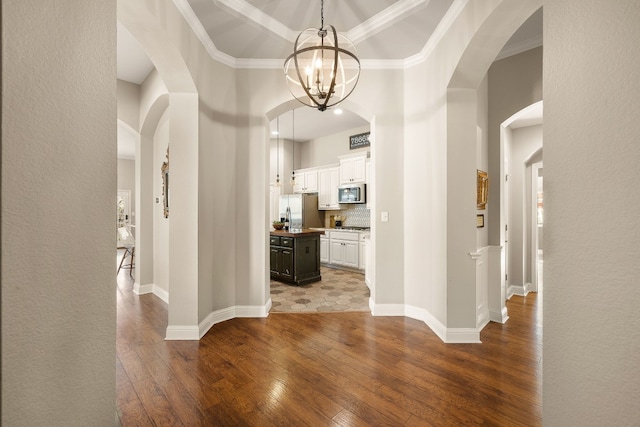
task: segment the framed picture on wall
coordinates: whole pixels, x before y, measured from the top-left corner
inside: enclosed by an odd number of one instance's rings
[[[477,210],[485,210],[488,199],[488,177],[487,172],[482,171],[477,169]]]

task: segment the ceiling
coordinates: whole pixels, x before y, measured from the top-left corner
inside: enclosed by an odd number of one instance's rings
[[[292,49],[297,36],[303,29],[320,26],[320,0],[173,0],[176,5],[210,54],[219,61],[238,68],[280,68]],[[408,62],[422,54],[431,38],[432,44],[441,35],[456,12],[456,0],[325,0],[324,9],[325,25],[330,24],[353,41],[364,72],[369,68],[404,68]],[[307,140],[367,124],[362,118],[347,111],[342,116],[335,116],[329,111],[322,113],[307,107],[296,109],[295,140]],[[152,69],[153,65],[137,42],[122,24],[118,24],[118,78],[140,85]],[[542,13],[540,9],[513,35],[496,59],[500,59],[542,45]],[[281,123],[281,137],[291,138],[285,134],[292,127]]]

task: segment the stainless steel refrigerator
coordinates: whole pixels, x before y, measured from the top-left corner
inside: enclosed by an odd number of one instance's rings
[[[285,217],[286,209],[288,206],[291,212],[290,225],[290,229],[311,228],[320,228],[324,227],[324,211],[318,210],[318,194],[291,194],[289,195],[281,195],[279,201],[279,210],[281,219]]]

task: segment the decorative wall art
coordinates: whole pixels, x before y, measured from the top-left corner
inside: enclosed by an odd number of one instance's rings
[[[488,199],[488,177],[487,172],[482,171],[477,169],[477,210],[485,210]]]
[[[349,147],[351,150],[359,148],[366,147],[370,146],[369,135],[370,137],[370,132],[367,132],[359,134],[349,136]]]
[[[163,162],[161,169],[162,178],[163,182],[163,192],[162,190],[163,198],[163,204],[164,210],[163,208],[164,217],[167,218],[169,217],[169,147],[167,147],[166,162]]]

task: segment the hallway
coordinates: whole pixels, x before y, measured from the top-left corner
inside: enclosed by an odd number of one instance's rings
[[[514,296],[508,303],[510,319],[505,325],[490,323],[481,334],[483,344],[445,345],[422,322],[402,317],[373,317],[367,313],[276,314],[264,319],[235,319],[215,325],[201,341],[164,341],[168,307],[154,295],[137,296],[132,291],[133,281],[123,270],[118,277],[117,300],[117,406],[122,426],[176,425],[180,426],[277,425],[478,425],[484,422],[495,425],[536,426],[541,424],[542,339],[541,302],[534,292],[525,297]]]

